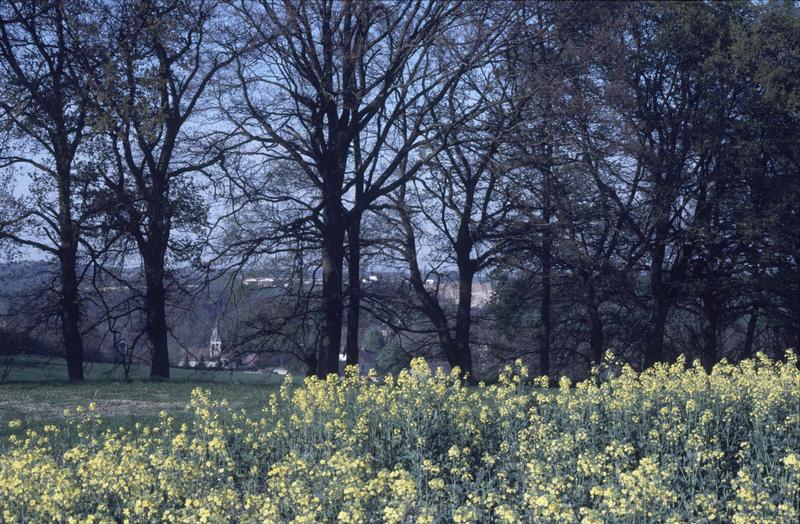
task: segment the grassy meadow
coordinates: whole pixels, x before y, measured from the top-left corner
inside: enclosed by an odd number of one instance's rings
[[[137,422],[145,424],[156,421],[160,412],[164,411],[178,418],[188,417],[187,405],[193,388],[200,387],[210,391],[212,398],[228,399],[231,404],[256,413],[266,401],[268,394],[284,381],[282,376],[254,372],[172,369],[170,381],[156,382],[149,380],[149,368],[145,366],[133,366],[128,381],[120,367],[102,363],[87,363],[86,380],[79,384],[70,384],[66,379],[66,368],[64,360],[25,356],[14,360],[9,368],[5,381],[0,382],[0,438],[7,437],[11,432],[6,422],[19,419],[34,427],[57,422],[64,418],[65,409],[73,413],[77,407],[94,403],[97,413],[102,416],[105,426],[133,425]]]

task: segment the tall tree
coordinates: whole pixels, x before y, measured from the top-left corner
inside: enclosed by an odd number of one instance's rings
[[[776,2],[755,6],[751,17],[739,22],[735,32],[734,48],[730,55],[735,66],[736,80],[746,86],[737,123],[738,146],[735,158],[745,184],[737,218],[736,230],[746,252],[751,294],[744,356],[751,356],[757,324],[769,326],[771,332],[782,331],[777,348],[800,347],[800,236],[796,225],[800,215],[800,186],[797,175],[800,164],[800,86],[797,81],[800,76],[800,8],[797,4]]]
[[[710,208],[699,204],[697,189],[710,159],[707,132],[717,136],[719,121],[709,114],[709,101],[714,98],[717,77],[705,66],[716,46],[725,39],[732,9],[709,4],[694,6],[683,4],[635,4],[627,10],[626,25],[619,38],[623,38],[627,49],[618,56],[612,80],[618,87],[610,93],[609,103],[624,116],[626,129],[630,137],[625,146],[625,152],[634,162],[633,172],[641,174],[642,205],[638,214],[637,236],[646,238],[646,258],[649,276],[648,331],[645,340],[644,365],[648,366],[665,359],[665,332],[670,311],[683,290],[696,247],[696,227]]]
[[[566,150],[568,129],[565,109],[571,104],[567,88],[570,79],[578,74],[574,65],[567,24],[571,16],[571,6],[544,2],[529,2],[521,4],[516,14],[517,24],[509,44],[508,62],[509,74],[515,88],[515,96],[527,99],[526,110],[517,134],[510,135],[510,143],[520,164],[525,168],[518,178],[516,200],[528,222],[536,222],[541,226],[530,230],[529,240],[532,244],[525,254],[535,256],[539,263],[540,300],[538,305],[539,321],[539,374],[550,375],[553,334],[552,309],[552,289],[554,277],[555,245],[560,228],[556,220],[558,193],[561,176],[559,168],[569,162]]]
[[[408,266],[410,285],[416,296],[419,310],[430,320],[443,353],[452,367],[458,366],[463,374],[473,378],[473,361],[471,343],[474,279],[482,272],[493,265],[502,254],[510,250],[517,240],[519,229],[527,227],[511,219],[515,211],[510,183],[515,167],[505,148],[520,122],[526,98],[513,96],[503,62],[486,66],[465,76],[458,90],[451,93],[441,107],[430,113],[437,130],[432,139],[437,153],[417,176],[399,190],[395,198],[396,213],[386,217],[396,223],[401,234],[395,243],[396,249]],[[463,113],[472,115],[470,121],[452,125]],[[455,315],[449,315],[449,302],[455,302]],[[458,289],[453,294],[444,292],[451,285]],[[420,237],[424,238],[426,249],[419,246]]]
[[[480,8],[465,12],[462,2],[423,2],[415,0],[334,2],[266,0],[241,4],[240,16],[265,45],[237,64],[243,100],[240,107],[229,111],[241,132],[263,146],[263,154],[291,162],[315,190],[314,200],[308,204],[308,219],[319,232],[323,279],[322,291],[323,319],[318,376],[338,372],[343,320],[343,274],[347,230],[351,229],[351,251],[357,252],[357,224],[366,208],[404,183],[403,177],[413,176],[421,164],[414,161],[401,178],[397,167],[427,143],[428,115],[464,74],[492,47],[497,37],[487,23],[479,32],[462,22],[464,16],[480,18]],[[406,116],[401,130],[398,126],[400,115]],[[353,148],[358,147],[360,159],[356,159]]]
[[[210,106],[207,94],[214,79],[236,57],[235,45],[249,45],[234,37],[220,2],[201,0],[130,0],[110,7],[112,22],[106,29],[108,52],[105,66],[95,76],[95,101],[104,117],[101,123],[109,144],[109,163],[112,167],[104,179],[109,198],[110,225],[132,240],[143,269],[144,290],[141,294],[144,313],[144,329],[151,357],[151,378],[169,378],[168,323],[166,309],[168,272],[167,261],[170,256],[178,258],[190,256],[194,238],[202,232],[206,210],[198,177],[223,160],[225,148],[218,136],[225,135],[204,119]],[[190,234],[179,235],[182,229]]]
[[[76,181],[80,154],[88,128],[87,72],[83,65],[97,66],[93,49],[95,24],[100,20],[89,16],[90,7],[87,2],[35,1],[8,1],[0,4],[0,119],[3,127],[9,130],[11,140],[0,146],[0,167],[16,166],[27,171],[33,181],[31,197],[19,202],[14,221],[26,223],[24,230],[3,228],[0,235],[22,246],[38,250],[57,259],[59,270],[59,313],[69,379],[76,382],[83,379],[83,345],[81,335],[80,277],[78,263],[83,217],[78,209],[79,189]]]

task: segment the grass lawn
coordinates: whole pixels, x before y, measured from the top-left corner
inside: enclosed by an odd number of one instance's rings
[[[0,438],[10,434],[7,421],[21,419],[28,428],[55,423],[64,418],[64,411],[94,402],[105,423],[110,426],[132,425],[136,422],[148,423],[158,418],[159,412],[165,411],[179,419],[186,417],[186,405],[194,388],[199,387],[210,390],[213,399],[226,399],[234,406],[255,414],[261,407],[270,393],[285,380],[278,375],[239,371],[200,371],[172,368],[170,381],[156,382],[148,380],[148,366],[136,366],[131,373],[132,380],[125,382],[122,369],[109,364],[87,363],[85,382],[71,385],[66,379],[66,366],[63,360],[26,356],[15,359],[4,382],[0,382]]]

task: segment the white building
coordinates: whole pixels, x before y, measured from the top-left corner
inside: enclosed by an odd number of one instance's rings
[[[211,334],[209,346],[209,357],[213,360],[218,360],[222,353],[222,340],[219,333],[218,325],[216,322]]]
[[[205,348],[199,348],[193,351],[187,351],[184,358],[181,362],[181,366],[193,368],[198,367],[201,363],[206,367],[214,368],[223,366],[225,363],[223,359],[223,344],[217,322],[211,332],[208,346]]]

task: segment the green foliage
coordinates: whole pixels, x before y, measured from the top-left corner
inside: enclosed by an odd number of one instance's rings
[[[373,327],[367,330],[364,334],[361,343],[361,347],[368,352],[377,353],[381,351],[386,344],[386,339],[383,335],[380,330]]]
[[[378,371],[382,373],[396,373],[409,365],[411,358],[407,352],[403,350],[402,346],[398,337],[394,337],[379,350],[376,363]]]

